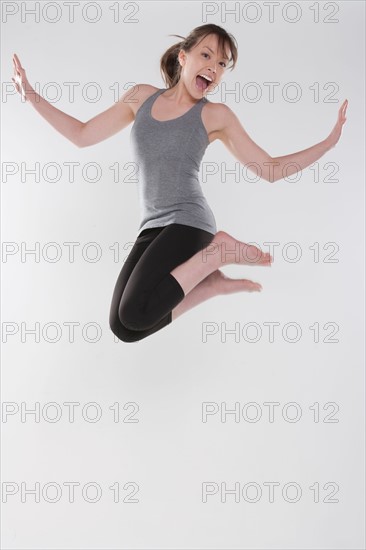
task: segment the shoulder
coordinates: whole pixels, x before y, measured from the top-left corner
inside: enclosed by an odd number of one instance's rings
[[[123,97],[129,103],[130,107],[133,113],[135,117],[138,110],[144,102],[149,97],[160,89],[156,87],[148,84],[142,84],[140,83],[133,86],[126,91]]]
[[[227,126],[230,121],[234,120],[236,117],[233,111],[226,105],[222,103],[213,103],[210,101],[207,103],[208,107],[206,108],[210,110],[211,117],[215,120],[217,126],[217,130],[223,130]]]
[[[209,99],[205,104],[202,115],[203,121],[208,131],[211,136],[211,141],[214,141],[216,139],[223,139],[224,132],[226,127],[234,120],[235,115],[231,109],[227,105],[220,103],[211,102]]]

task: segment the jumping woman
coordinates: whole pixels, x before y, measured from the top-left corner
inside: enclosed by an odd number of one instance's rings
[[[208,145],[217,139],[221,140],[236,159],[244,165],[259,167],[261,177],[271,182],[284,178],[283,166],[291,162],[284,175],[288,176],[302,170],[319,159],[338,142],[346,118],[347,100],[340,107],[336,124],[326,139],[304,150],[282,157],[273,158],[250,138],[234,113],[227,105],[209,101],[206,95],[218,86],[230,63],[235,67],[238,55],[236,39],[219,25],[205,24],[194,29],[188,36],[169,48],[161,57],[160,66],[167,88],[159,88],[146,84],[137,84],[124,93],[115,105],[84,123],[57,109],[36,93],[29,83],[18,58],[14,53],[14,84],[18,92],[58,131],[78,147],[95,145],[120,131],[133,122],[131,130],[131,142],[139,171],[138,193],[142,211],[137,238],[118,276],[111,302],[109,325],[114,334],[125,343],[139,341],[164,327],[193,307],[214,296],[244,291],[261,291],[261,284],[247,279],[230,279],[219,269],[230,264],[271,266],[272,257],[254,246],[238,240],[224,231],[217,231],[214,215],[203,194],[198,177],[201,160]]]

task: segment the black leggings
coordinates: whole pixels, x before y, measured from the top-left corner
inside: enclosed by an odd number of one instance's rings
[[[144,229],[137,238],[122,268],[117,280],[112,298],[109,321],[110,328],[115,335],[124,342],[132,342],[141,340],[159,330],[172,322],[172,311],[185,296],[182,287],[170,272],[176,267],[210,244],[214,238],[213,234],[204,230],[186,225],[175,223],[160,227]]]

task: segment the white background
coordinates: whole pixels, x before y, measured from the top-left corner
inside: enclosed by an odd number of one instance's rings
[[[112,22],[118,2],[100,2],[101,19],[91,24],[81,16],[82,1],[75,9],[75,22],[70,22],[66,4],[58,1],[60,20],[54,24],[20,11],[34,8],[35,2],[11,2],[19,11],[5,18],[6,1],[2,5],[2,267],[2,401],[14,414],[2,418],[2,546],[11,549],[364,549],[364,173],[364,2],[298,3],[299,21],[286,22],[281,2],[271,23],[267,6],[257,1],[258,22],[245,20],[245,3],[143,2],[119,3],[119,21]],[[84,122],[108,108],[131,85],[142,82],[164,88],[159,69],[160,56],[178,39],[168,34],[187,35],[194,27],[209,22],[219,24],[236,37],[239,47],[239,61],[210,100],[229,104],[251,137],[274,157],[293,153],[322,141],[334,127],[341,103],[347,98],[349,106],[341,140],[312,167],[288,181],[248,183],[243,176],[219,173],[201,184],[220,228],[248,243],[279,242],[272,268],[227,266],[225,274],[260,281],[264,291],[215,297],[186,313],[170,325],[138,343],[117,342],[108,325],[110,303],[116,278],[137,234],[139,215],[136,184],[127,180],[130,172],[129,128],[94,147],[79,149],[55,130],[12,89],[12,54],[17,54],[33,87],[37,84],[50,102],[58,90],[57,108]],[[263,416],[256,422],[215,414],[202,423],[202,402],[225,403],[228,410],[255,401]],[[205,151],[204,163],[223,163],[227,170],[243,169],[218,140]],[[29,489],[54,481],[62,491],[59,502],[49,503],[41,491],[39,504],[31,494],[22,503],[21,482]],[[221,482],[229,489],[252,482],[263,490],[257,503],[229,495],[222,503]],[[33,415],[20,416],[21,403],[29,409],[55,401],[63,415],[53,423],[44,412],[36,423]],[[112,484],[120,483],[122,499],[133,490],[123,487],[128,481],[138,485],[137,503],[113,502]],[[85,502],[80,488],[89,482],[98,483],[103,493],[98,503]],[[120,420],[133,410],[123,404],[137,402],[136,423],[113,422],[112,406],[120,403]],[[86,421],[80,411],[89,402],[98,402],[103,417],[97,422]],[[303,332],[298,342],[292,344],[281,335],[286,323],[297,323]],[[294,241],[303,253],[298,262],[285,261],[281,250]],[[284,499],[282,487],[291,482],[302,488],[298,503]],[[102,173],[98,182],[86,181],[81,168],[97,162]],[[80,90],[93,81],[102,90],[100,99],[92,103]],[[95,262],[82,256],[82,248],[97,242],[103,255]],[[100,327],[100,338],[92,344],[81,332],[90,322]],[[295,402],[302,414],[296,423],[284,419],[286,404]],[[61,172],[58,181],[48,181],[43,172],[47,163],[57,163]],[[47,255],[47,243],[58,243],[61,258],[53,263]],[[293,102],[283,92],[288,83],[295,82],[301,95]],[[217,483],[218,492],[202,502],[202,484]],[[245,335],[246,323],[256,323],[263,331],[255,343],[253,329]],[[75,502],[70,503],[65,482],[77,482]],[[74,422],[69,422],[66,402],[77,402]],[[40,178],[21,174],[21,162],[25,171],[40,166]],[[326,323],[337,324],[336,343],[323,341],[333,333]],[[270,503],[266,483],[277,482],[274,501]],[[67,242],[78,243],[73,263],[68,256]],[[12,482],[16,492],[4,502],[4,486]],[[212,323],[217,332],[203,340],[205,323]],[[269,422],[267,402],[276,402],[274,422]],[[334,250],[325,243],[336,243],[335,264],[323,261]],[[253,87],[245,95],[246,84],[255,83],[259,98],[251,102]],[[270,343],[267,322],[280,323]],[[15,175],[4,176],[4,163],[14,163]],[[65,323],[78,323],[72,343]],[[73,100],[68,93],[67,82],[79,83]],[[79,162],[72,182],[66,163]],[[39,340],[23,331],[40,325]],[[224,337],[223,332],[236,326],[244,333]],[[21,255],[21,248],[40,249],[39,255]],[[314,261],[314,243],[319,243],[320,261]],[[319,342],[315,342],[312,326],[319,324]],[[114,181],[113,164],[120,167],[119,181]],[[269,97],[269,83],[276,83],[273,101]],[[319,503],[313,500],[316,483],[319,487]],[[58,340],[52,343],[57,331],[46,324],[59,326]],[[319,406],[319,422],[314,421],[314,409]],[[247,18],[255,19],[255,10],[248,10]],[[235,11],[224,16],[224,6]],[[113,257],[118,242],[120,257]],[[205,17],[205,8],[216,12]]]

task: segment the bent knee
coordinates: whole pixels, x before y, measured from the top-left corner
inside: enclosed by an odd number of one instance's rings
[[[127,329],[131,331],[140,331],[145,330],[152,327],[153,323],[147,322],[145,315],[139,315],[137,312],[132,315],[126,315],[123,311],[119,317],[122,325]]]
[[[110,329],[117,338],[122,341],[127,343],[134,342],[138,341],[142,339],[142,334],[137,332],[122,324],[119,318],[115,316],[111,315],[109,319],[109,325]]]
[[[146,314],[143,313],[142,308],[138,307],[137,303],[132,303],[132,301],[122,301],[119,308],[118,313],[119,319],[123,326],[132,331],[138,331],[144,330],[151,327],[152,323],[148,321]]]

